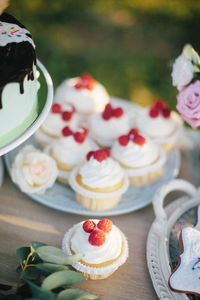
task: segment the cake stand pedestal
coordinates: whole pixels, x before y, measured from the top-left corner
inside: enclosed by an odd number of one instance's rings
[[[39,68],[40,72],[40,80],[44,80],[46,84],[47,88],[46,97],[41,101],[43,99],[39,99],[41,106],[42,106],[35,121],[20,135],[16,138],[0,148],[0,187],[3,183],[4,173],[4,167],[2,157],[5,154],[9,152],[27,140],[30,136],[34,134],[37,129],[39,128],[46,118],[48,113],[50,110],[53,100],[53,83],[50,75],[47,70],[42,63],[38,60],[37,61],[37,67]],[[41,85],[40,89],[43,88]]]

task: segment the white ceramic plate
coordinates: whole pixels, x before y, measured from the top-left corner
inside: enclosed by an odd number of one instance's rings
[[[15,139],[7,144],[1,147],[0,148],[0,156],[4,155],[18,146],[28,139],[40,126],[44,121],[51,107],[53,99],[53,83],[51,78],[47,70],[42,63],[38,60],[37,61],[37,65],[42,73],[45,79],[47,87],[47,93],[43,108],[41,112],[31,126],[23,133]]]
[[[169,153],[164,169],[162,176],[155,182],[145,187],[141,188],[130,187],[126,193],[125,193],[116,207],[110,210],[102,212],[96,212],[88,210],[83,207],[77,202],[75,198],[75,194],[69,186],[56,182],[52,188],[46,191],[44,195],[30,194],[29,195],[31,198],[49,207],[65,212],[89,216],[111,216],[123,214],[131,212],[137,210],[146,206],[151,203],[153,197],[155,192],[158,188],[177,176],[179,170],[180,162],[180,158],[178,150],[174,149]],[[24,145],[24,144],[15,149],[4,157],[7,169],[10,174],[11,167],[12,163],[17,153]],[[33,137],[32,137],[24,143],[26,144],[32,144],[37,147]]]

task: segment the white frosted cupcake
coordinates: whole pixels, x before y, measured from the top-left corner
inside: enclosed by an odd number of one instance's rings
[[[83,74],[79,77],[73,78],[65,80],[56,90],[55,95],[55,99],[64,103],[69,103],[73,104],[76,109],[78,113],[86,115],[95,113],[103,111],[104,107],[109,101],[109,97],[107,92],[103,86],[98,82],[92,78],[89,74]]]
[[[99,149],[101,150],[92,151],[88,153],[87,157],[87,161],[83,164],[74,169],[70,175],[69,182],[73,190],[75,191],[77,200],[79,203],[88,209],[92,210],[101,211],[110,209],[116,206],[122,195],[127,190],[129,183],[128,179],[119,163],[114,160],[110,157],[110,151],[107,149]]]
[[[144,137],[138,133],[137,129],[131,129],[129,134],[121,136],[119,138],[114,144],[111,151],[112,156],[117,160],[124,169],[128,175],[130,183],[134,186],[143,186],[149,184],[158,179],[162,172],[162,169],[166,161],[166,155],[159,144],[157,144],[149,139]]]
[[[152,139],[158,143],[162,145],[162,146],[165,151],[169,151],[175,144],[177,140],[180,136],[182,129],[182,120],[176,112],[170,110],[162,100],[156,100],[152,106],[145,109],[143,113],[140,114],[137,120],[137,126],[140,131],[144,134]]]
[[[124,113],[124,110],[120,107],[112,107],[110,103],[108,104],[107,104],[103,112],[98,114],[92,115],[89,121],[89,125],[91,137],[101,146],[106,147],[110,147],[117,138],[122,135],[127,133],[128,132],[130,127],[129,120],[128,116]]]
[[[62,105],[58,103],[54,103],[51,108],[51,110],[48,115],[47,117],[41,126],[36,132],[34,136],[37,142],[41,147],[45,147],[46,146],[54,140],[62,136],[62,130],[65,126],[69,126],[73,129],[76,129],[78,126],[78,117],[75,111],[75,108],[70,104]]]
[[[35,148],[31,145],[26,145],[20,150],[16,156],[12,165],[11,172],[11,176],[12,180],[16,183],[23,192],[32,194],[33,193],[39,194],[43,194],[47,189],[52,187],[56,180],[58,175],[58,170],[55,161],[48,155]]]
[[[58,180],[64,183],[68,183],[68,179],[71,172],[75,167],[81,163],[86,160],[86,156],[88,152],[92,150],[97,149],[97,145],[88,137],[88,133],[87,129],[82,127],[77,129],[74,133],[69,126],[63,128],[62,133],[62,137],[52,142],[45,150],[48,153],[54,158],[57,164],[59,171]]]
[[[92,219],[94,220],[88,220],[84,222],[81,222],[73,226],[64,236],[62,245],[63,251],[70,255],[79,253],[83,253],[83,257],[80,261],[73,264],[73,267],[78,271],[84,274],[85,278],[94,280],[107,278],[109,276],[118,269],[118,267],[125,263],[128,257],[128,244],[126,238],[122,232],[108,219],[104,219],[100,220]]]

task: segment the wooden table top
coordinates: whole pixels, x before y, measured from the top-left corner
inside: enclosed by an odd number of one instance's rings
[[[56,247],[61,247],[62,238],[65,232],[74,224],[86,219],[86,216],[75,215],[69,214],[51,209],[40,204],[34,201],[20,191],[11,181],[7,174],[0,193],[0,275],[0,283],[7,284],[16,284],[18,277],[15,270],[18,263],[16,253],[17,248],[23,246],[29,246],[31,241],[40,241]],[[130,252],[127,262],[122,266],[111,276],[105,280],[93,281],[88,280],[81,283],[78,286],[98,296],[103,300],[119,300],[144,299],[153,300],[158,299],[152,284],[147,267],[146,258],[146,241],[149,229],[154,219],[154,215],[152,205],[149,205],[141,210],[120,216],[111,217],[111,220],[124,232],[128,239]],[[187,179],[194,183],[193,176],[188,168],[186,159],[182,156],[182,165],[179,177]]]

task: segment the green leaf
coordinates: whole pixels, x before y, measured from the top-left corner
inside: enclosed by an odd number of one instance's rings
[[[69,270],[66,270],[62,271],[56,272],[45,278],[42,284],[42,288],[46,289],[47,290],[51,290],[58,287],[68,285],[72,285],[80,282],[84,280],[85,280],[85,276],[80,273],[73,271]]]
[[[65,290],[60,292],[57,297],[57,300],[98,300],[100,299],[96,296],[88,293],[80,289],[67,289]]]
[[[47,290],[44,289],[27,280],[27,282],[29,285],[31,289],[33,297],[34,298],[42,300],[55,300],[54,294],[51,291]]]
[[[26,261],[27,257],[30,252],[30,247],[20,247],[22,248],[18,248],[16,251],[16,253],[18,257],[20,262],[23,263]]]
[[[53,263],[58,264],[64,265],[68,264],[72,264],[77,261],[81,259],[83,255],[79,253],[80,254],[72,255],[68,255],[58,248],[50,246],[44,246],[37,248],[37,252],[42,260]]]
[[[48,275],[55,272],[63,270],[68,270],[69,268],[67,266],[58,264],[46,263],[38,263],[40,264],[36,264],[35,267],[41,271],[43,275]]]
[[[39,270],[34,267],[27,267],[25,271],[24,270],[23,279],[31,280],[35,280],[39,278],[40,274],[40,270]],[[20,275],[22,271],[21,266],[18,266],[17,271],[18,274]]]
[[[183,52],[187,59],[191,61],[192,59],[192,49],[193,49],[191,45],[190,44],[186,44],[183,49]]]
[[[31,251],[37,251],[37,248],[44,246],[47,246],[47,244],[40,242],[36,241],[32,241],[34,242],[31,242]]]

